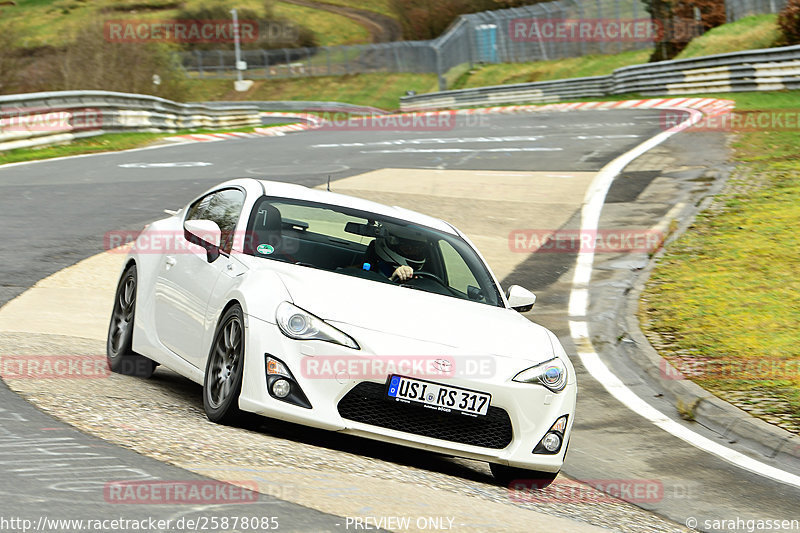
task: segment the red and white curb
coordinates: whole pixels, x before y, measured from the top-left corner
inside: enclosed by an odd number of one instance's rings
[[[305,113],[294,113],[271,112],[267,113],[260,113],[260,116],[271,118],[285,118],[288,120],[298,120],[305,123],[289,124],[274,126],[256,127],[253,132],[226,132],[202,134],[190,134],[167,137],[163,140],[175,142],[208,142],[246,138],[254,138],[268,136],[281,136],[293,132],[302,131],[313,128],[319,121],[317,116]]]
[[[734,108],[735,101],[713,98],[655,98],[651,99],[624,100],[620,101],[601,101],[523,105],[504,106],[481,108],[462,109],[454,111],[435,111],[439,113],[452,113],[468,115],[475,114],[487,114],[550,111],[597,110],[644,109],[696,109],[708,114],[729,111]]]
[[[388,124],[406,122],[411,118],[420,118],[461,115],[507,114],[535,112],[562,111],[648,109],[683,110],[698,112],[708,116],[716,116],[730,113],[735,105],[735,101],[715,98],[699,98],[660,98],[614,101],[604,101],[518,105],[451,110],[412,111],[400,113],[360,116],[345,120],[347,127],[339,127],[340,121],[305,113],[262,113],[261,116],[276,118],[297,119],[303,123],[274,126],[256,127],[253,132],[231,132],[200,134],[190,134],[164,138],[168,141],[183,142],[205,142],[271,136],[282,136],[288,133],[319,129],[332,130],[352,130],[393,129]],[[365,122],[363,128],[353,127],[360,120]]]

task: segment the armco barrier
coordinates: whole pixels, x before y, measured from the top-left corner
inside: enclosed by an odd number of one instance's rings
[[[137,131],[154,132],[171,132],[183,129],[210,128],[232,128],[260,124],[258,107],[245,105],[219,107],[201,104],[183,104],[152,96],[100,91],[66,91],[0,96],[0,151],[64,142],[79,138],[107,132]]]
[[[229,101],[214,101],[201,104],[217,107],[222,107],[227,108],[241,106],[244,102],[248,106],[255,106],[261,111],[317,112],[339,113],[376,115],[388,113],[387,111],[375,107],[328,101],[249,101],[245,102]]]
[[[531,103],[548,103],[563,100],[562,94],[571,94],[570,98],[582,98],[601,97],[607,95],[611,88],[611,76],[603,76],[521,84],[485,87],[470,89],[438,92],[429,94],[401,98],[401,107],[403,111],[479,105],[493,105],[522,102]]]
[[[402,97],[401,106],[402,111],[510,103],[543,103],[620,94],[639,94],[647,96],[795,89],[800,89],[800,46],[744,51],[689,59],[668,61],[625,67],[616,70],[610,76],[561,80],[450,91]]]

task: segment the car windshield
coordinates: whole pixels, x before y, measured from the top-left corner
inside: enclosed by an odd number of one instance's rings
[[[266,259],[287,262],[378,282],[395,284],[405,287],[496,306],[503,306],[497,287],[484,264],[470,245],[458,236],[393,218],[337,206],[284,198],[264,197],[257,201],[249,220],[245,253]],[[414,277],[405,281],[390,278],[400,264],[414,268]]]

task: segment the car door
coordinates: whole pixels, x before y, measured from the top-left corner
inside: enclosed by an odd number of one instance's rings
[[[184,223],[188,220],[209,220],[217,223],[222,233],[219,254],[208,254],[206,248],[190,243],[186,233],[174,237],[182,243],[162,258],[155,287],[155,308],[156,330],[160,341],[169,349],[200,369],[207,355],[204,343],[207,310],[210,297],[221,276],[232,268],[233,262],[230,255],[236,227],[245,199],[245,192],[238,188],[226,188],[206,195],[196,201],[189,207]]]

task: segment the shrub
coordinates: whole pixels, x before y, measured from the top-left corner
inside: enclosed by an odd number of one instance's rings
[[[10,24],[0,25],[0,94],[10,94],[19,91],[20,75],[20,71],[22,64],[21,56],[17,48],[18,35]]]
[[[265,2],[261,13],[251,8],[237,8],[237,16],[240,21],[257,21],[259,25],[258,38],[254,41],[242,42],[240,46],[244,49],[270,49],[304,47],[314,47],[319,46],[316,37],[312,31],[304,26],[299,25],[275,15],[270,2]],[[232,18],[230,11],[236,6],[234,2],[228,0],[211,4],[194,4],[184,8],[179,11],[176,18],[180,20],[228,20]],[[182,48],[186,50],[211,50],[220,48],[220,43],[182,43]]]
[[[434,39],[443,33],[447,28],[459,15],[483,11],[489,11],[540,3],[548,0],[390,0],[390,6],[403,29],[404,38],[410,40],[421,40]]]
[[[782,33],[786,44],[791,45],[800,44],[800,0],[789,0],[784,8],[779,14],[777,22]]]
[[[60,90],[93,89],[148,94],[175,100],[183,100],[185,76],[172,46],[162,43],[134,43],[106,42],[104,34],[104,21],[97,20],[80,27],[73,42],[61,52],[54,83]],[[160,78],[160,85],[153,84],[154,74]]]
[[[654,20],[661,21],[664,26],[664,34],[660,40],[655,43],[655,49],[649,61],[660,61],[672,59],[680,53],[690,42],[691,38],[726,22],[725,1],[721,0],[654,0],[646,4],[645,8]],[[695,17],[695,10],[699,11],[700,17],[700,28],[696,28]]]
[[[186,98],[186,83],[184,73],[172,46],[161,43],[129,43],[107,42],[104,33],[104,20],[98,19],[76,27],[68,45],[59,48],[45,47],[17,51],[26,58],[19,71],[18,92],[74,90],[104,90],[155,95],[178,101]],[[155,74],[160,78],[160,85],[153,84]]]

